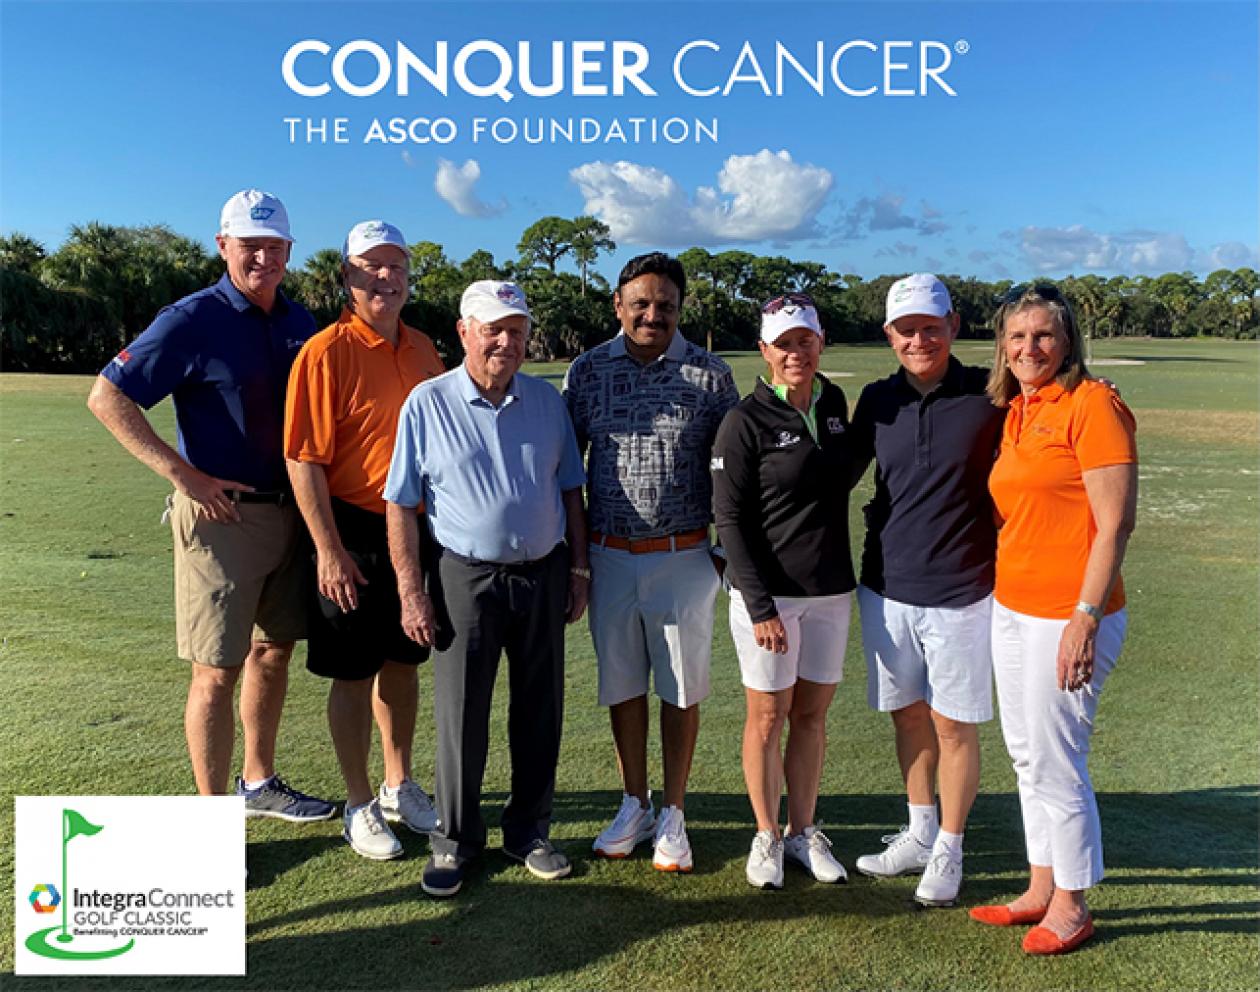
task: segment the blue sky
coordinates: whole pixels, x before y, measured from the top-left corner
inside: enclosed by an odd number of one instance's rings
[[[437,240],[456,261],[479,247],[510,258],[523,228],[541,215],[593,213],[611,225],[619,250],[599,267],[610,274],[630,255],[649,248],[738,248],[816,261],[864,276],[928,269],[990,279],[1095,272],[1103,276],[1257,265],[1257,6],[1253,3],[730,3],[64,3],[7,1],[0,8],[0,229],[27,233],[55,248],[73,223],[164,224],[210,244],[223,199],[244,186],[268,188],[284,198],[293,220],[297,258],[340,243],[351,223],[378,215],[400,225],[410,240]],[[574,96],[571,73],[560,96],[529,97],[512,78],[513,101],[461,92],[453,70],[460,48],[483,39],[503,45],[515,65],[519,42],[528,42],[539,82],[549,78],[551,42],[603,42],[588,82],[609,85],[613,42],[636,42],[649,57],[640,77],[657,95]],[[295,63],[299,83],[333,83],[333,56],[350,42],[373,41],[393,57],[398,42],[432,65],[438,41],[447,41],[451,75],[445,97],[412,73],[410,92],[306,97],[286,85],[281,69],[286,50],[306,38],[324,42],[331,55],[306,52]],[[519,134],[522,121],[593,117],[605,136],[613,120],[677,118],[717,125],[718,141],[529,144]],[[840,58],[840,79],[853,90],[876,86],[874,96],[846,96],[828,77],[821,96],[788,68],[782,95],[765,95],[740,52],[746,41],[773,89],[776,41],[810,69],[820,41],[825,60],[855,39],[880,48],[852,47]],[[446,144],[363,142],[373,119],[449,118],[457,137]],[[918,88],[919,43],[933,41],[929,64],[951,53],[940,77],[957,95],[929,81],[925,96],[881,93],[883,45],[897,40],[915,45],[891,50],[893,89]],[[285,118],[346,119],[347,144],[291,142]],[[472,140],[475,119],[512,118],[516,141]],[[345,59],[345,79],[365,87],[377,73],[373,57],[359,50]],[[480,50],[467,60],[468,80],[484,87],[497,75],[497,57]],[[726,96],[692,97],[681,89],[723,85],[732,71],[745,77]],[[695,40],[709,43],[684,57],[681,81],[671,70],[677,50]]]

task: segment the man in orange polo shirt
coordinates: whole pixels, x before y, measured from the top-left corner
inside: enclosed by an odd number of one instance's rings
[[[401,322],[400,313],[409,296],[409,250],[399,229],[380,220],[357,223],[345,240],[342,273],[349,302],[336,322],[307,341],[293,367],[286,400],[285,454],[295,496],[315,545],[316,573],[311,592],[307,666],[313,673],[332,679],[328,705],[330,731],[347,788],[343,834],[357,854],[380,861],[401,856],[402,848],[386,821],[402,822],[414,832],[426,834],[435,827],[436,816],[428,795],[411,777],[411,755],[418,696],[417,667],[429,654],[402,632],[396,579],[388,555],[382,492],[394,446],[399,410],[414,385],[445,371],[431,339]],[[380,729],[384,752],[385,781],[377,795],[370,783],[367,764],[373,714]]]

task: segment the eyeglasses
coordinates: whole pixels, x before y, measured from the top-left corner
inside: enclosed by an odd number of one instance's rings
[[[1050,284],[1020,284],[1009,289],[1000,299],[1000,305],[1006,305],[1013,304],[1030,295],[1038,298],[1042,301],[1060,303],[1064,302],[1064,297],[1056,287]]]
[[[807,293],[793,292],[778,296],[764,303],[761,308],[762,313],[768,315],[776,314],[785,307],[790,305],[811,307],[816,309],[815,303]]]

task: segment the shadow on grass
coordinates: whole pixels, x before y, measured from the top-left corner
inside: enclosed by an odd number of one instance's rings
[[[619,792],[566,792],[555,797],[554,836],[574,861],[574,877],[557,883],[535,880],[493,848],[473,864],[458,898],[429,901],[417,887],[426,852],[419,837],[409,844],[403,871],[372,891],[345,894],[335,874],[279,912],[250,922],[248,978],[144,979],[145,988],[335,988],[537,986],[604,964],[624,974],[629,958],[681,952],[677,941],[687,928],[703,928],[706,941],[730,940],[733,954],[767,922],[824,921],[840,941],[905,922],[908,941],[919,924],[908,903],[914,880],[853,878],[847,886],[820,885],[790,869],[782,892],[757,892],[747,888],[742,871],[752,830],[746,796],[697,792],[688,796],[688,827],[698,866],[690,878],[654,872],[647,844],[624,862],[603,862],[588,856],[593,835],[617,808]],[[1256,886],[1260,789],[1246,786],[1173,793],[1105,793],[1099,796],[1111,875],[1103,885],[1120,887],[1110,900],[1100,896],[1098,945],[1129,937],[1177,934],[1255,934],[1260,902],[1230,902],[1223,887]],[[979,796],[968,823],[965,905],[1005,899],[1019,891],[1026,873],[1017,797],[1006,793]],[[896,795],[824,795],[818,804],[836,851],[849,865],[858,854],[878,849],[880,834],[895,831],[904,818],[904,798]],[[343,843],[337,837],[264,840],[250,846],[251,888],[261,887]],[[74,981],[5,977],[5,988],[83,988]],[[92,978],[93,989],[135,988],[136,978]],[[931,914],[946,930],[968,927],[964,913]],[[484,812],[493,825],[504,795],[487,794]]]
[[[1222,933],[1244,933],[1255,934],[1260,928],[1260,901],[1234,903],[1216,902],[1136,907],[1132,908],[1093,910],[1092,915],[1099,925],[1098,936],[1107,941],[1127,936],[1167,932],[1171,930]],[[1159,919],[1169,916],[1176,919]]]
[[[247,890],[267,887],[285,873],[319,857],[329,850],[343,846],[345,842],[341,837],[321,836],[279,839],[250,842],[248,846],[247,865],[249,870]]]

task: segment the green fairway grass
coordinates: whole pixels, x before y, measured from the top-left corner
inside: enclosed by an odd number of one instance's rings
[[[1096,372],[1113,380],[1138,417],[1141,488],[1138,525],[1124,568],[1130,615],[1129,643],[1103,694],[1090,763],[1103,818],[1108,878],[1090,897],[1099,935],[1079,952],[1061,959],[1028,959],[1018,948],[1022,932],[974,925],[964,907],[1015,895],[1026,871],[1014,781],[996,720],[982,728],[982,789],[968,827],[962,909],[913,910],[914,878],[818,885],[790,865],[782,892],[757,892],[743,878],[753,827],[739,763],[743,697],[722,603],[714,636],[713,697],[705,703],[686,812],[697,865],[690,877],[656,873],[646,845],[625,862],[594,861],[589,843],[615,812],[621,796],[606,713],[595,704],[595,662],[584,620],[569,631],[565,736],[559,767],[553,838],[575,861],[572,879],[541,882],[501,856],[495,824],[508,787],[504,684],[497,697],[485,797],[491,846],[456,900],[430,901],[418,888],[428,843],[403,831],[405,859],[381,864],[358,858],[340,838],[340,820],[310,826],[250,821],[247,978],[20,979],[13,976],[13,903],[0,900],[3,987],[19,989],[668,989],[1057,990],[1243,990],[1260,983],[1258,636],[1260,580],[1260,347],[1242,342],[1129,340],[1098,343]],[[13,837],[13,794],[189,794],[193,787],[181,728],[188,667],[175,659],[169,529],[158,523],[167,486],[123,451],[84,408],[91,377],[0,376],[0,736],[0,832]],[[866,709],[864,664],[854,623],[831,725],[818,814],[847,867],[905,821],[889,718]],[[280,771],[302,790],[340,800],[344,792],[323,717],[327,683],[308,674],[299,647],[280,734]],[[886,346],[829,347],[821,363],[850,398],[894,366]],[[416,773],[432,786],[431,675],[424,666]],[[754,355],[726,355],[745,393],[762,367]],[[964,362],[988,364],[993,345],[962,341],[955,348]],[[850,499],[855,549],[860,547],[860,505],[870,496],[869,476]],[[172,410],[167,402],[152,412],[156,426],[173,438]],[[5,885],[13,881],[13,848],[0,846]],[[530,368],[559,385],[563,364]],[[659,788],[659,749],[652,744],[651,773]]]

